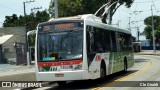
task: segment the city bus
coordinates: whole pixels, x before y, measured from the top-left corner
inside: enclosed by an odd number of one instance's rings
[[[60,85],[64,85],[68,81],[83,80],[104,79],[108,75],[121,71],[125,71],[134,65],[133,57],[132,36],[130,31],[111,26],[106,24],[102,22],[101,18],[95,16],[91,14],[81,15],[71,17],[55,19],[52,19],[46,22],[40,23],[37,27],[36,36],[35,49],[35,53],[36,77],[38,81],[55,81]]]

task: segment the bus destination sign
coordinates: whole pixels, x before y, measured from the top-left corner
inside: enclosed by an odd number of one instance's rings
[[[64,24],[59,24],[55,25],[55,28],[56,30],[65,29],[73,28],[74,26],[74,24],[72,23],[68,23]]]
[[[47,31],[56,30],[63,30],[67,29],[66,30],[75,28],[78,27],[76,28],[81,27],[82,27],[83,24],[81,23],[56,23],[58,24],[54,24],[50,25],[52,24],[46,25],[45,25],[41,28],[43,28],[43,31]]]

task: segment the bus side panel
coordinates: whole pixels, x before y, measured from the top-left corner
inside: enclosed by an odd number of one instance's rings
[[[100,24],[90,21],[86,21],[86,35],[87,33],[86,37],[86,41],[87,43],[86,47],[88,47],[85,49],[89,50],[87,52],[87,58],[88,62],[89,72],[91,79],[95,79],[100,78],[100,69],[102,60],[104,60],[105,64],[106,68],[105,66],[106,71],[106,75],[108,75],[108,71],[109,59],[109,53],[107,53],[103,51],[102,52],[97,50],[95,50],[95,46],[93,45],[99,44],[99,42],[95,42],[95,40],[96,34],[94,34],[98,31],[95,31],[99,29],[98,28],[94,28],[94,26],[100,25]],[[99,35],[99,39],[102,39],[100,38],[101,36]],[[102,45],[103,43],[101,42],[100,44]],[[98,30],[102,31],[101,29]],[[96,41],[98,39],[97,37]],[[93,50],[91,49],[94,48]],[[99,50],[101,49],[100,47]],[[98,49],[97,47],[96,49]]]

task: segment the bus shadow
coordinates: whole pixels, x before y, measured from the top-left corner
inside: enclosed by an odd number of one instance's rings
[[[134,59],[134,63],[137,63],[148,62],[148,59]]]
[[[131,71],[123,72],[123,71],[115,73],[111,75],[109,75],[105,78],[107,79],[101,80],[96,79],[98,80],[89,80],[75,81],[67,83],[66,85],[62,87],[56,86],[49,89],[46,90],[53,90],[53,89],[57,90],[57,89],[61,90],[65,89],[64,90],[68,89],[69,90],[84,89],[89,89],[97,87],[104,87],[108,84],[114,81],[115,80],[116,80],[131,74],[136,72],[139,70],[129,70]]]

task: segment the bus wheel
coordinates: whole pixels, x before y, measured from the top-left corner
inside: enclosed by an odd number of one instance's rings
[[[66,85],[66,81],[59,81],[57,82],[60,87],[65,86]]]
[[[127,65],[127,60],[124,60],[124,72],[127,72],[128,64]]]
[[[101,65],[100,72],[100,80],[103,81],[105,80],[106,76],[105,68],[102,66]]]

